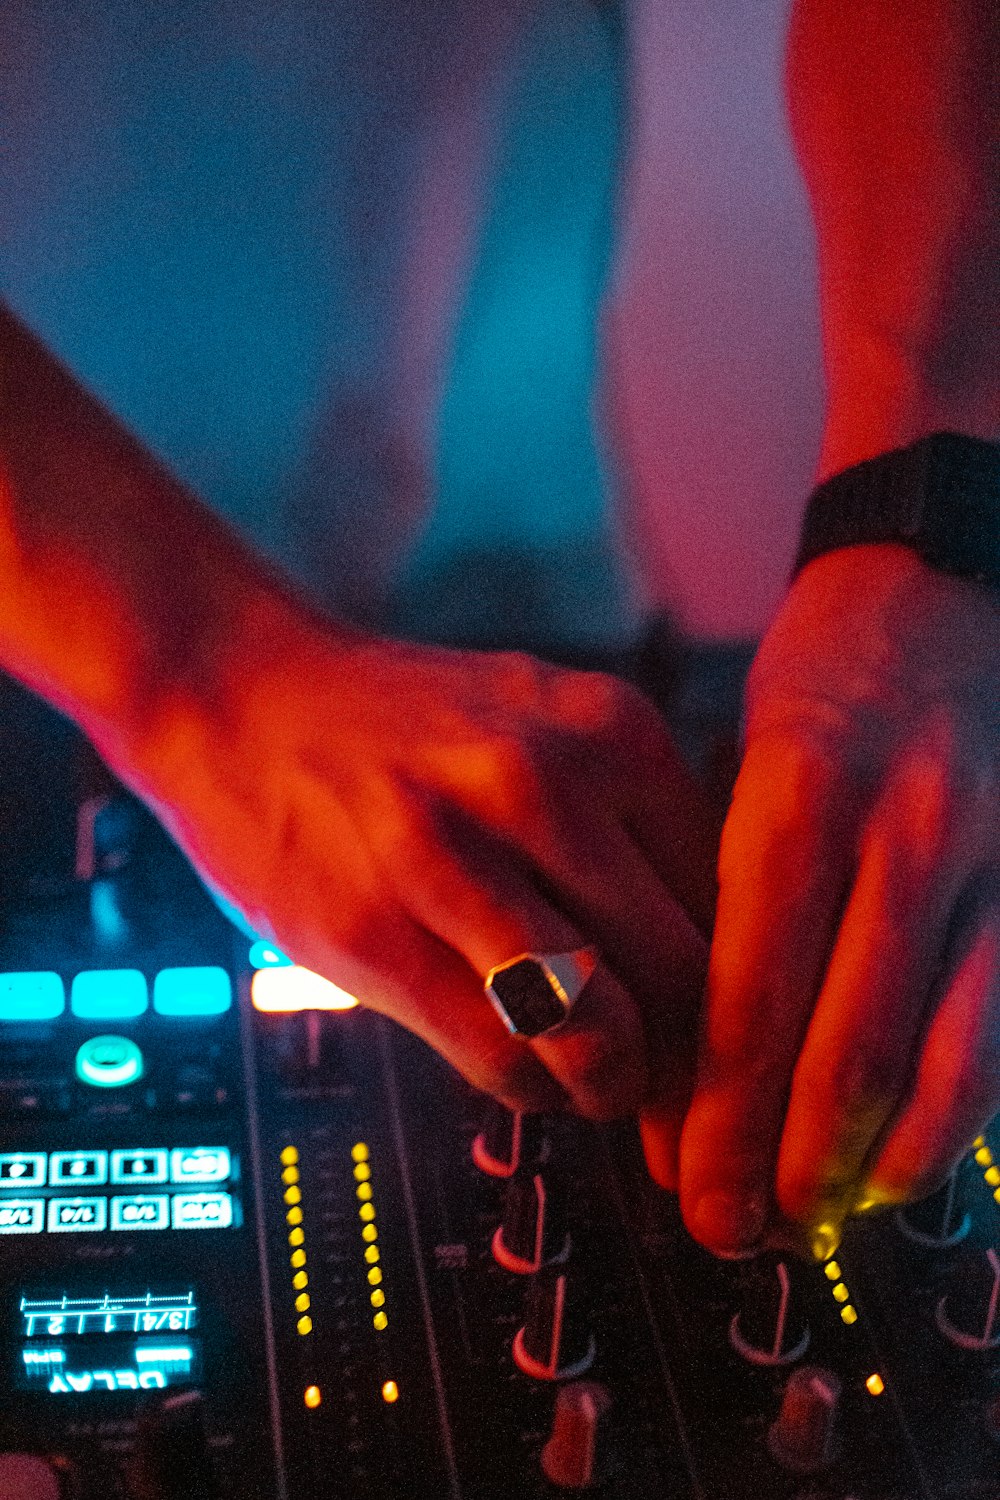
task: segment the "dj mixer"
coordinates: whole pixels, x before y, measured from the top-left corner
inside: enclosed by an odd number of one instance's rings
[[[770,1254],[739,1264],[716,1262],[686,1236],[673,1199],[648,1181],[631,1125],[598,1127],[567,1117],[512,1117],[473,1091],[413,1037],[236,929],[220,914],[173,845],[138,804],[116,791],[66,800],[68,811],[21,846],[30,856],[6,876],[0,920],[0,1500],[551,1500],[579,1492],[605,1500],[1000,1500],[1000,1138],[987,1131],[940,1194],[904,1212],[855,1222],[834,1257],[815,1265]]]

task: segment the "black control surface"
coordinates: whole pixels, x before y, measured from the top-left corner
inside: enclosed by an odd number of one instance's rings
[[[1000,1486],[1000,1139],[987,1133],[946,1191],[907,1214],[856,1222],[834,1259],[816,1266],[771,1256],[736,1265],[714,1262],[685,1235],[672,1199],[649,1184],[632,1130],[561,1119],[509,1122],[400,1028],[359,1008],[285,1015],[253,1009],[250,944],[221,917],[163,834],[130,803],[90,805],[94,848],[69,854],[43,879],[36,869],[7,889],[0,936],[0,1500],[549,1500],[576,1493],[621,1500],[999,1500]],[[282,965],[262,947],[254,957],[280,990]]]

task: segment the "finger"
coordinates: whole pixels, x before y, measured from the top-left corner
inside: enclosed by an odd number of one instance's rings
[[[988,895],[982,893],[954,948],[943,995],[929,1023],[912,1090],[889,1127],[867,1175],[860,1201],[873,1204],[909,1201],[925,1196],[939,1185],[1000,1108],[1000,891],[995,880]]]
[[[838,1238],[842,1221],[855,1199],[864,1160],[909,1086],[936,969],[940,968],[950,915],[967,872],[960,855],[962,815],[942,788],[940,774],[916,757],[900,773],[872,816],[862,844],[857,875],[795,1073],[778,1164],[777,1197],[784,1216],[810,1230],[822,1224],[829,1242]]]
[[[749,750],[738,781],[720,852],[720,892],[697,1085],[681,1141],[680,1179],[682,1212],[693,1236],[718,1254],[742,1254],[759,1243],[773,1209],[774,1172],[793,1069],[830,951],[847,880],[856,804],[824,750],[807,740],[783,739],[760,740]]]
[[[689,915],[668,890],[624,829],[599,816],[564,853],[547,877],[558,903],[598,945],[613,971],[620,976],[639,1009],[646,1041],[650,1087],[641,1114],[643,1143],[649,1172],[660,1185],[676,1189],[678,1142],[694,1079],[699,1022],[703,1005],[708,952],[707,943]]]
[[[655,706],[641,692],[618,680],[600,673],[561,673],[557,682],[560,724],[575,726],[580,736],[577,747],[580,764],[615,822],[622,824],[664,887],[681,904],[703,934],[711,932],[716,896],[715,868],[721,820],[710,805],[704,791],[686,765]]]
[[[491,1008],[480,986],[492,968],[524,953],[569,953],[588,944],[573,923],[538,892],[513,852],[450,808],[422,806],[412,801],[407,814],[408,834],[398,847],[392,863],[396,890],[417,922],[464,958],[479,977],[481,1005]],[[646,1093],[646,1042],[638,1009],[622,983],[602,962],[585,987],[566,1021],[552,1032],[530,1039],[530,1047],[568,1094],[575,1109],[590,1118],[603,1119],[634,1112]]]

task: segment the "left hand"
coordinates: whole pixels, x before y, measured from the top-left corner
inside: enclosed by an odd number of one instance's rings
[[[744,1253],[793,1228],[821,1256],[834,1248],[844,1216],[863,1204],[910,1200],[937,1186],[1000,1106],[1000,600],[983,586],[936,573],[901,545],[848,547],[814,561],[800,574],[754,663],[748,687],[745,756],[721,845],[719,901],[698,1078],[681,1142],[680,1187],[684,1217],[695,1237],[716,1253]]]

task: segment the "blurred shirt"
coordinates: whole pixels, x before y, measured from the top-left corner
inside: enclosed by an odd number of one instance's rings
[[[758,634],[782,593],[818,441],[821,397],[811,229],[784,122],[781,77],[787,0],[529,0],[371,0],[363,6],[327,0],[7,0],[0,23],[0,293],[182,477],[333,609],[374,625],[436,640],[548,641],[582,649],[627,645],[651,615],[667,612],[693,639],[726,640]]]

